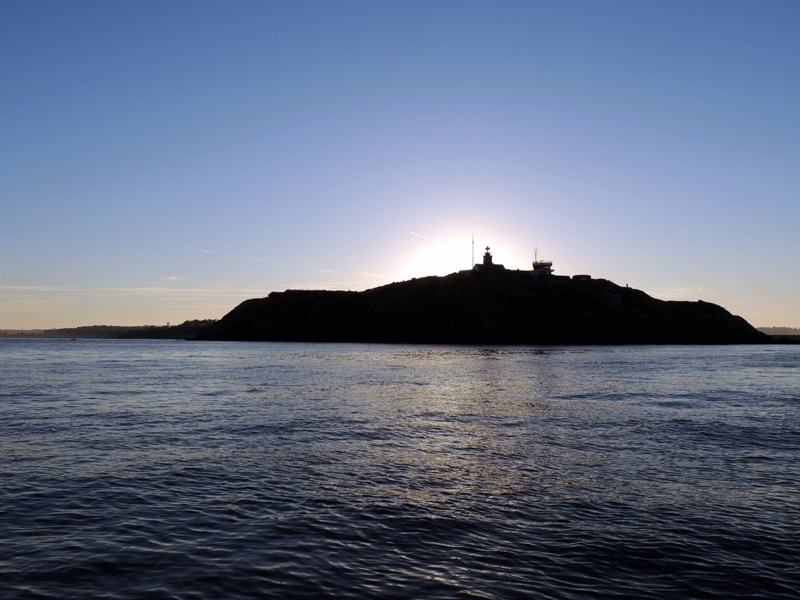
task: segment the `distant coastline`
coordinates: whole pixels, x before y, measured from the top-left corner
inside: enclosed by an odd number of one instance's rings
[[[204,339],[214,339],[214,326],[220,321],[216,319],[207,319],[203,320],[189,320],[177,325],[156,326],[152,325],[136,326],[95,325],[70,328],[59,328],[18,330],[10,329],[0,330],[0,338],[70,339],[180,339],[191,340],[199,338]],[[769,339],[763,338],[762,342],[769,343],[800,344],[800,328],[782,327],[758,327],[754,330],[766,335]],[[339,294],[356,294],[360,292],[310,291],[288,290],[284,292],[274,292],[270,297],[279,297],[285,294],[296,297],[306,296],[319,298],[329,294],[335,296]],[[418,281],[423,281],[431,278],[424,278]]]
[[[759,327],[758,330],[770,336],[775,343],[779,343],[800,344],[800,328],[780,327]]]
[[[118,326],[96,325],[73,328],[61,328],[22,330],[0,330],[0,338],[37,339],[184,339],[188,340],[195,339],[199,333],[187,334],[181,326]],[[757,330],[768,335],[775,342],[795,343],[800,344],[800,329],[796,328],[774,327],[756,327]],[[209,324],[218,322],[214,319],[200,321]],[[797,333],[782,333],[785,330]],[[773,331],[779,329],[779,334]]]
[[[91,339],[193,339],[216,321],[212,319],[204,320],[189,320],[177,325],[154,326],[150,325],[140,326],[123,326],[101,325],[84,326],[72,328],[61,328],[26,330],[0,330],[0,338],[46,338]]]
[[[186,321],[178,325],[155,326],[151,325],[139,326],[126,326],[96,325],[71,328],[61,328],[18,330],[10,329],[0,330],[0,338],[70,339],[182,339],[191,340],[196,338],[207,331],[209,327],[217,323],[216,319]],[[757,327],[756,330],[767,335],[773,343],[800,344],[800,328],[780,327]]]

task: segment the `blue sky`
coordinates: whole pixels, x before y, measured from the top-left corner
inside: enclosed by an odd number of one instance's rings
[[[479,254],[487,243],[508,268],[529,268],[536,247],[560,274],[587,273],[664,298],[714,301],[757,326],[800,326],[800,109],[800,2],[292,2],[4,2],[0,14],[0,328],[66,327],[99,323],[138,325],[221,317],[241,301],[288,288],[363,290],[404,278],[470,268],[472,234]]]

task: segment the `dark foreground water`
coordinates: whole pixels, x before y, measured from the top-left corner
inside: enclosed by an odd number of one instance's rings
[[[800,347],[507,348],[68,340],[1,340],[0,349],[0,598],[235,598],[274,597],[401,598],[800,598]]]

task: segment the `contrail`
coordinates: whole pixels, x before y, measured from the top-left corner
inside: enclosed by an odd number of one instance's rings
[[[205,249],[201,249],[200,251],[206,253],[236,258],[266,262],[276,263],[282,261],[277,261],[269,259],[239,255],[224,253]]]
[[[286,264],[285,261],[278,261],[270,259],[240,255],[229,254],[206,249],[196,249],[191,247],[185,246],[181,246],[182,249],[197,251],[205,253],[229,257],[238,258],[263,262],[267,262],[281,264]]]
[[[414,236],[416,236],[421,238],[426,239],[426,237],[422,235],[409,230],[409,231],[406,232]]]
[[[288,264],[287,262],[255,257],[225,253],[206,249],[199,249],[187,246],[182,246],[179,248],[210,254],[256,261],[280,264]],[[340,274],[344,275],[349,274],[344,271],[307,266],[303,266],[302,268],[330,274]],[[359,275],[364,275],[372,277],[385,277],[382,275],[367,273],[356,273]],[[179,278],[174,277],[163,277],[162,279],[174,280]],[[411,232],[408,232],[416,236],[424,238],[425,236]]]

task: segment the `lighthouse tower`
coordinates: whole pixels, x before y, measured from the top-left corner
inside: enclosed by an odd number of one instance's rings
[[[483,262],[479,264],[475,264],[473,267],[474,271],[484,272],[491,271],[503,271],[506,269],[503,265],[494,263],[492,255],[488,246],[484,249],[486,250],[483,256]]]

